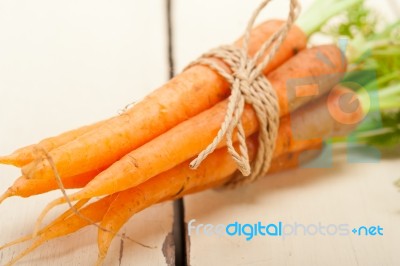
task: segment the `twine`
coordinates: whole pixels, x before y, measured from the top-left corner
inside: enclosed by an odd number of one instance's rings
[[[40,152],[43,156],[42,157],[43,160],[47,160],[54,174],[54,177],[59,188],[69,208],[70,214],[73,214],[88,222],[89,225],[94,226],[103,231],[133,242],[143,247],[153,249],[157,247],[150,246],[142,243],[130,237],[125,235],[106,228],[97,223],[88,217],[82,214],[79,208],[86,204],[89,199],[81,200],[77,203],[73,205],[67,193],[61,177],[58,171],[54,161],[52,157],[49,152],[44,149],[38,146],[36,152]],[[39,218],[36,223],[32,234],[31,238],[34,238],[40,235],[40,230],[43,230],[40,227],[42,220],[39,215]],[[65,219],[69,217],[66,215]]]
[[[214,70],[230,83],[231,92],[224,120],[215,138],[190,164],[191,169],[196,169],[208,155],[213,152],[225,136],[228,153],[232,156],[240,173],[234,176],[226,185],[233,187],[254,181],[263,174],[267,172],[271,162],[279,125],[279,107],[277,95],[271,85],[262,72],[274,57],[285,39],[299,12],[300,6],[297,0],[290,0],[290,10],[286,23],[266,41],[251,59],[248,55],[248,48],[250,37],[250,33],[259,14],[271,0],[265,0],[260,4],[251,17],[244,34],[242,47],[238,48],[232,45],[222,46],[205,53],[198,59],[191,63],[188,67],[198,64],[206,65]],[[241,117],[246,103],[252,105],[259,122],[258,148],[255,160],[250,167],[245,131],[241,121]],[[222,59],[224,63],[230,67],[232,74],[212,60],[212,57]],[[233,147],[233,136],[235,132],[239,145],[239,152]],[[267,55],[264,54],[270,49]]]

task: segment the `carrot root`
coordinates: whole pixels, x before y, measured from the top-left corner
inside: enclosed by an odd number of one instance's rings
[[[74,211],[70,208],[67,210],[49,224],[40,230],[37,234],[37,236],[39,236],[43,233],[49,228],[55,224],[60,222],[69,217],[73,212]],[[11,246],[16,245],[20,243],[28,241],[33,239],[35,236],[31,234],[30,234],[0,246],[0,250],[4,249]],[[75,209],[79,209],[89,201],[89,199],[78,201],[74,206]]]
[[[63,198],[59,198],[51,202],[47,205],[39,216],[35,224],[34,230],[33,233],[33,237],[36,237],[38,234],[40,229],[39,229],[41,225],[44,218],[50,210],[54,208],[54,207],[63,203],[65,203],[65,199]]]
[[[14,193],[13,195],[12,190],[8,189],[0,196],[0,204],[6,199],[12,196],[14,196]]]
[[[39,239],[28,248],[26,249],[15,257],[5,265],[7,266],[11,266],[13,265],[19,260],[25,256],[33,251],[45,242],[45,240],[43,239]]]
[[[13,155],[13,154],[5,156],[0,156],[0,164],[14,165],[14,163],[16,159]]]
[[[90,224],[87,220],[81,218],[70,208],[53,221],[48,225],[40,230],[37,235],[39,238],[32,245],[10,261],[7,265],[12,265],[29,253],[47,241],[55,238],[67,235],[80,229]],[[106,211],[111,202],[114,200],[115,196],[108,196],[97,201],[80,210],[83,216],[94,222],[99,222]],[[13,241],[2,246],[2,249],[34,238],[34,235],[29,235]],[[80,201],[74,205],[74,209],[80,209],[86,204],[88,200]]]
[[[95,264],[96,266],[100,266],[103,265],[104,261],[106,257],[107,256],[100,256],[100,253],[98,257],[98,258]]]
[[[16,245],[20,243],[22,243],[30,240],[34,238],[33,237],[31,234],[29,235],[24,236],[0,246],[0,250],[2,250],[11,246]]]

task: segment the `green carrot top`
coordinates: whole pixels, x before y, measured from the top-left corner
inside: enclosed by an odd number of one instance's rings
[[[343,81],[356,91],[359,96],[360,103],[367,115],[364,120],[353,134],[354,139],[358,142],[372,145],[383,148],[389,148],[400,144],[400,19],[391,24],[386,23],[376,12],[366,7],[363,0],[316,0],[298,21],[298,25],[312,37],[315,34],[322,34],[338,42],[345,42],[346,54],[349,64],[349,68]],[[345,6],[349,7],[331,20],[333,12]],[[312,16],[317,12],[323,13],[316,16]],[[344,139],[337,139],[337,141],[344,141]],[[311,19],[318,16],[318,19]],[[323,8],[329,6],[331,8]]]

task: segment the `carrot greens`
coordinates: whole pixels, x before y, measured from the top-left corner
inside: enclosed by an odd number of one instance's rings
[[[349,8],[325,24],[315,25],[309,32],[313,34],[322,34],[329,37],[334,41],[339,42],[345,40],[346,46],[346,54],[349,64],[349,69],[342,82],[356,84],[356,86],[348,86],[357,92],[360,104],[367,116],[352,135],[356,142],[363,143],[383,148],[389,148],[400,144],[400,19],[390,24],[385,23],[383,18],[366,5],[364,1],[327,1],[317,0],[304,15],[316,12],[329,2],[332,2],[332,9],[345,5]],[[346,139],[335,139],[340,142]],[[308,28],[303,25],[303,29]]]

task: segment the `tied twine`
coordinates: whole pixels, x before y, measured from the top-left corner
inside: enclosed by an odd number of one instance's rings
[[[198,59],[191,63],[188,67],[198,64],[206,65],[214,70],[229,82],[231,91],[225,117],[220,129],[212,142],[190,164],[191,169],[196,169],[208,155],[213,152],[225,136],[228,151],[234,160],[241,175],[237,174],[225,185],[232,187],[255,181],[260,176],[268,171],[272,158],[279,125],[279,106],[277,96],[270,83],[263,74],[263,70],[272,60],[285,39],[299,12],[300,6],[297,0],[290,0],[290,10],[286,23],[266,41],[251,59],[248,55],[248,49],[251,30],[259,14],[271,0],[264,0],[255,11],[250,19],[244,34],[242,48],[237,48],[232,45],[222,46],[205,53]],[[251,168],[249,160],[246,138],[241,119],[245,103],[252,105],[259,122],[258,147],[256,157]],[[211,59],[212,57],[222,59],[224,63],[230,67],[232,74]],[[239,145],[239,152],[233,147],[233,136],[235,132]],[[269,48],[269,54],[265,54]]]

